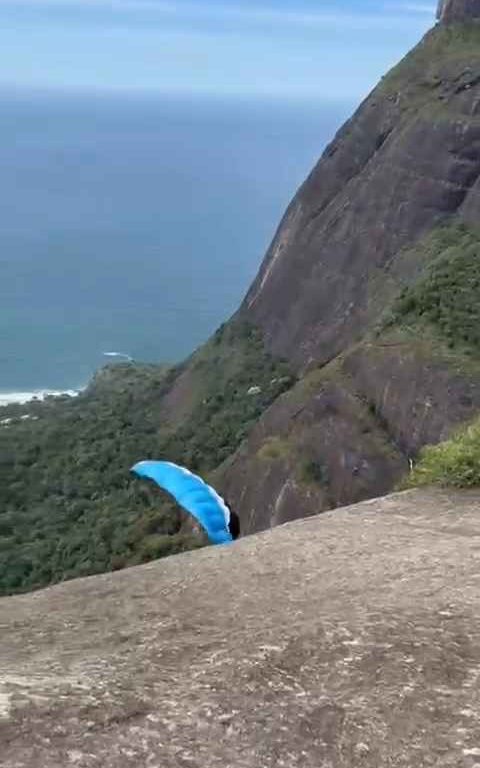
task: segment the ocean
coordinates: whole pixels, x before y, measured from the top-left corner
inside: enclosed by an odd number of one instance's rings
[[[201,343],[236,309],[257,270],[287,204],[347,114],[349,106],[176,99],[168,97],[84,94],[22,93],[0,92],[0,394],[1,402],[38,390],[73,390],[83,387],[96,369],[115,358],[104,353],[119,352],[139,361],[177,362]]]

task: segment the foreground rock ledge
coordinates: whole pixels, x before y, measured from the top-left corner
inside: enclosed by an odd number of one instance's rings
[[[210,548],[113,574],[74,581],[33,594],[0,600],[0,765],[4,768],[126,767],[259,768],[278,766],[314,768],[457,766],[472,768],[480,763],[480,495],[410,491],[281,527],[225,548]]]

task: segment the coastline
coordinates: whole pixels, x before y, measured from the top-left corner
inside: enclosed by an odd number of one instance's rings
[[[79,395],[81,390],[50,390],[46,389],[27,392],[15,391],[17,392],[4,392],[0,391],[0,407],[4,407],[8,405],[15,404],[22,405],[34,401],[42,401],[47,397],[59,397],[64,396],[75,397]]]

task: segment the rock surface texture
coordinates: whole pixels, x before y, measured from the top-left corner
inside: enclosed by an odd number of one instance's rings
[[[438,8],[438,18],[442,21],[448,23],[469,21],[473,19],[480,18],[480,0],[440,0]]]
[[[423,491],[395,495],[278,528],[228,547],[203,550],[117,573],[75,581],[32,594],[0,599],[0,765],[4,768],[216,768],[320,768],[363,768],[429,766],[437,768],[474,768],[480,761],[480,495]]]

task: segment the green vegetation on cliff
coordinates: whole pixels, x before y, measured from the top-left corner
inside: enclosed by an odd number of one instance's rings
[[[449,100],[443,98],[443,91],[449,80],[448,74],[451,69],[459,70],[461,73],[456,82],[457,92],[468,86],[476,76],[474,66],[480,58],[480,25],[467,23],[449,26],[439,25],[432,29],[412,51],[396,66],[383,79],[377,91],[379,94],[390,93],[401,93],[404,99],[405,110],[414,110],[424,106],[433,111],[449,110]],[[438,94],[438,99],[432,99],[432,94]]]
[[[420,486],[437,485],[448,487],[467,488],[480,486],[480,419],[476,419],[472,424],[459,430],[451,439],[434,446],[427,446],[422,450],[418,462],[409,476],[402,485],[403,488],[412,488]]]
[[[0,412],[0,594],[28,589],[68,578],[122,567],[201,545],[203,539],[193,534],[174,505],[154,488],[131,477],[128,468],[142,458],[165,458],[183,463],[207,475],[239,445],[251,425],[269,404],[293,382],[285,365],[266,354],[259,334],[249,326],[234,322],[222,328],[186,365],[176,368],[122,365],[102,370],[88,390],[78,397],[4,408]],[[183,376],[188,375],[186,404],[180,409],[167,399]]]
[[[480,356],[480,232],[464,225],[454,224],[437,229],[413,249],[413,255],[418,263],[427,264],[419,278],[412,284],[405,287],[395,301],[384,322],[384,328],[428,326],[444,339],[448,346],[474,356]],[[412,250],[407,258],[412,259]]]
[[[400,330],[424,338],[431,347],[431,355],[441,356],[458,370],[478,373],[478,362],[480,358],[480,230],[463,224],[453,223],[434,230],[408,253],[406,257],[426,266],[416,281],[403,289],[393,304],[382,326],[384,330]],[[472,423],[457,430],[450,439],[435,445],[425,446],[421,451],[416,466],[400,487],[409,488],[424,485],[437,485],[467,488],[480,485],[480,420],[476,419]]]

